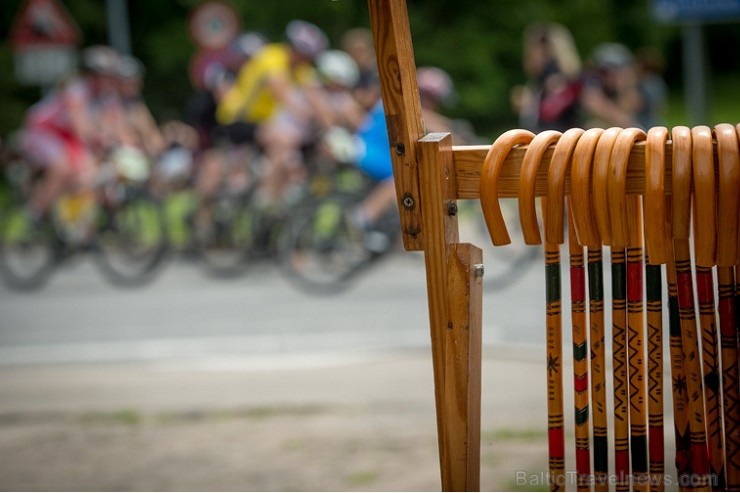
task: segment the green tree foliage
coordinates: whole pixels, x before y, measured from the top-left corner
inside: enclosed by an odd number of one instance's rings
[[[558,21],[571,28],[582,57],[586,58],[596,44],[603,41],[621,41],[631,47],[654,46],[663,51],[674,66],[680,61],[678,28],[654,24],[649,13],[648,0],[521,0],[514,1],[444,0],[408,0],[417,65],[438,65],[449,71],[453,77],[460,97],[457,105],[450,110],[452,116],[468,118],[482,135],[491,135],[517,124],[509,105],[509,90],[514,85],[525,81],[521,66],[522,32],[527,23],[537,20]],[[133,51],[147,66],[145,95],[156,117],[161,119],[181,115],[188,97],[192,90],[188,76],[188,64],[197,49],[188,35],[187,15],[199,0],[128,0]],[[344,32],[351,27],[369,25],[366,2],[361,0],[231,0],[241,18],[243,29],[258,29],[274,40],[281,40],[283,27],[291,19],[302,18],[316,23],[326,31],[335,46]],[[20,124],[24,109],[39,97],[38,88],[21,87],[15,82],[12,71],[12,52],[7,41],[7,34],[22,0],[4,0],[0,6],[0,66],[7,68],[0,72],[0,134],[5,135]],[[64,0],[65,5],[81,28],[85,45],[107,42],[107,22],[104,2],[100,0]],[[670,69],[669,75],[681,74],[675,67]],[[724,30],[723,39],[729,37],[732,30]],[[739,63],[724,62],[736,70]]]

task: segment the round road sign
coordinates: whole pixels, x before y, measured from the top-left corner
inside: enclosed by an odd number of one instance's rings
[[[237,12],[232,5],[224,1],[216,0],[211,0],[201,4],[194,8],[189,17],[189,33],[195,44],[202,49],[215,50],[226,47],[239,34],[241,23]]]

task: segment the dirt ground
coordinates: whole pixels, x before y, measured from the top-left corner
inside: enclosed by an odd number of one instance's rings
[[[424,350],[405,353],[336,359],[333,363],[290,366],[291,359],[238,366],[178,364],[117,364],[0,367],[0,490],[23,491],[440,491],[431,362]],[[547,490],[547,422],[543,366],[538,352],[509,349],[484,353],[481,428],[481,489],[485,491]],[[572,419],[566,419],[566,471],[573,471]],[[675,467],[671,471],[672,440],[666,440],[666,471],[675,476]],[[574,402],[567,385],[564,403]],[[666,419],[665,430],[672,430],[672,422]]]
[[[0,420],[0,489],[18,491],[434,491],[440,489],[437,464],[435,428],[427,413],[407,409],[396,413],[391,409],[337,406],[333,407],[296,407],[237,409],[199,413],[140,413],[125,410],[109,413],[4,415]],[[546,464],[546,436],[544,430],[508,429],[484,430],[482,444],[482,490],[547,489],[536,485],[518,486],[514,470],[534,471]]]

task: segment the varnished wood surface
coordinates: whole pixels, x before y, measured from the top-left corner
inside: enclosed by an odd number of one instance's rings
[[[490,146],[486,145],[476,146],[453,146],[453,152],[457,185],[457,199],[480,199],[480,181],[482,164]],[[519,190],[519,170],[528,145],[514,147],[506,158],[498,179],[498,193],[500,198],[513,198],[518,196]],[[632,149],[628,162],[626,182],[626,194],[643,194],[645,190],[645,162],[646,146],[645,142],[638,142]],[[538,197],[547,195],[547,178],[549,166],[554,150],[554,145],[548,148],[543,155],[537,174],[535,193]],[[665,192],[670,195],[672,191],[671,177],[672,143],[669,139],[666,145],[665,152]],[[566,176],[565,187],[565,194],[571,194],[570,176]],[[718,168],[717,159],[715,159],[715,168]]]

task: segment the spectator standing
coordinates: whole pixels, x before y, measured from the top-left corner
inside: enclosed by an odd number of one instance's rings
[[[581,72],[581,61],[571,33],[565,26],[555,23],[544,23],[539,22],[528,25],[524,33],[523,66],[528,82],[511,90],[512,106],[519,116],[521,126],[535,132],[550,129],[562,131],[581,125],[579,104],[582,85]]]
[[[608,42],[597,45],[591,58],[591,66],[585,78],[581,102],[587,118],[586,127],[608,127],[615,126],[624,128],[633,127],[645,128],[638,119],[638,114],[643,106],[644,102],[638,83],[638,75],[633,54],[627,47],[619,43]]]
[[[653,48],[646,47],[636,51],[636,56],[638,67],[638,85],[642,98],[642,106],[638,112],[637,117],[642,127],[646,129],[656,126],[665,125],[665,113],[667,104],[668,88],[663,77],[664,67],[664,59],[661,52]]]

